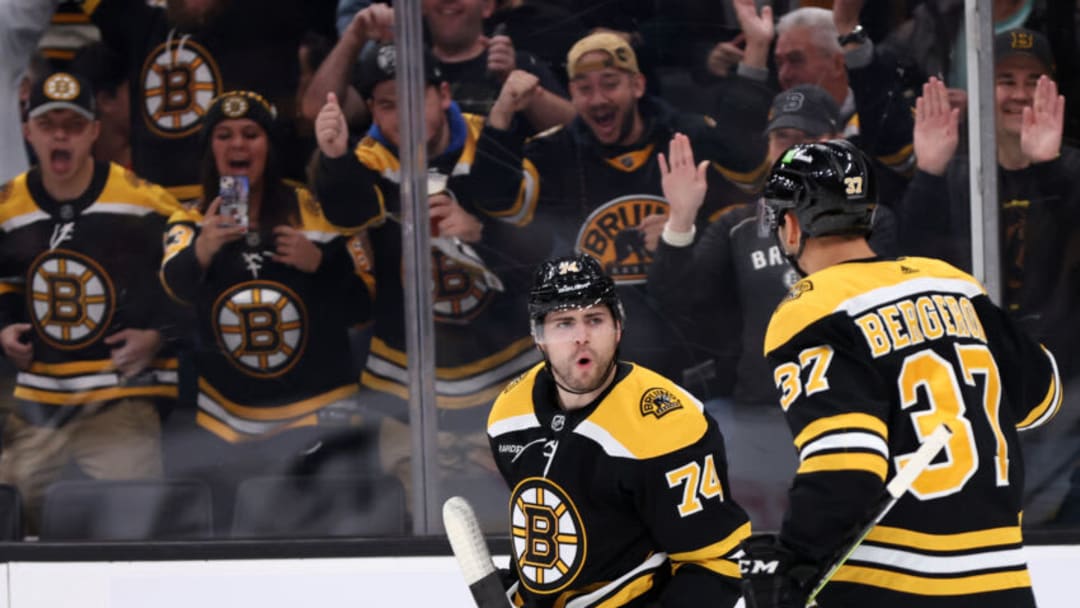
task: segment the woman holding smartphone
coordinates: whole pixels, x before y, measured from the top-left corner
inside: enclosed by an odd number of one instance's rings
[[[184,470],[184,474],[203,474],[212,482],[218,524],[228,523],[233,485],[247,476],[290,473],[310,466],[304,462],[317,454],[331,436],[352,431],[369,422],[354,403],[358,388],[346,329],[369,319],[372,282],[361,242],[328,223],[310,191],[282,179],[273,137],[275,110],[261,95],[248,91],[231,91],[216,98],[204,118],[203,199],[196,210],[177,213],[169,222],[161,278],[170,296],[193,308],[197,330],[193,352],[195,424],[209,434],[196,451],[186,445],[181,457],[199,471]]]

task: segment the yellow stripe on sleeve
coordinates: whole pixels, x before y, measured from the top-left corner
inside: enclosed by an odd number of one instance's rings
[[[877,434],[887,441],[888,433],[885,423],[880,419],[868,414],[860,413],[850,413],[837,415],[819,419],[807,425],[794,439],[795,446],[799,451],[808,442],[826,433],[843,429],[864,430]]]

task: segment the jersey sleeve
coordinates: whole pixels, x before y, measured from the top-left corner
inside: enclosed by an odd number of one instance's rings
[[[343,228],[352,229],[360,229],[382,222],[386,215],[384,195],[377,183],[377,174],[360,161],[358,148],[356,153],[347,153],[338,158],[330,158],[321,154],[315,181],[316,191],[327,219],[332,223]]]
[[[766,354],[779,394],[779,402],[790,428],[799,463],[789,494],[790,507],[781,532],[783,542],[808,560],[820,563],[828,559],[836,548],[835,544],[846,537],[864,518],[883,490],[891,460],[887,423],[890,404],[883,396],[889,393],[884,381],[856,350],[855,338],[837,317],[829,316],[809,325],[785,343]]]
[[[639,500],[639,509],[656,542],[666,551],[671,562],[673,577],[665,588],[661,601],[664,606],[700,606],[700,598],[707,597],[718,606],[732,606],[739,596],[739,567],[732,558],[740,542],[750,535],[751,525],[745,512],[730,496],[723,439],[715,422],[710,417],[704,436],[694,444],[648,461]]]
[[[170,216],[164,235],[164,254],[160,274],[161,283],[169,297],[180,304],[189,305],[194,302],[199,283],[204,274],[198,263],[195,253],[195,242],[199,232],[198,223],[201,218],[197,212],[181,210]]]

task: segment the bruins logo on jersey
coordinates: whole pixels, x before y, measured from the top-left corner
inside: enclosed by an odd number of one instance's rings
[[[562,488],[547,479],[532,476],[518,483],[511,495],[511,531],[514,556],[524,585],[533,592],[545,594],[558,592],[572,583],[583,567],[586,554],[586,532],[576,507]]]
[[[577,252],[590,254],[599,261],[601,265],[617,284],[640,284],[645,282],[648,268],[653,256],[645,250],[645,235],[638,228],[644,218],[650,215],[666,214],[670,205],[661,197],[649,195],[632,195],[614,199],[603,204],[591,213],[578,233],[575,244]]]
[[[212,310],[215,334],[224,353],[241,371],[256,377],[268,378],[282,375],[292,368],[302,356],[308,335],[308,319],[303,302],[293,291],[281,284],[263,281],[249,281],[235,286],[219,296]]]
[[[434,319],[436,323],[466,324],[481,313],[494,296],[494,292],[479,273],[466,267],[438,250],[432,249],[434,292]]]
[[[197,131],[201,126],[200,120],[215,97],[221,93],[221,76],[215,61],[208,51],[199,44],[186,39],[174,39],[160,45],[149,53],[142,71],[141,82],[143,97],[142,113],[148,128],[156,135],[167,138],[185,137]]]
[[[665,389],[661,388],[649,388],[642,396],[640,403],[640,409],[642,417],[652,415],[659,419],[668,413],[684,407],[675,394]]]
[[[799,281],[792,285],[784,301],[789,301],[797,299],[805,293],[813,290],[813,285],[812,281],[804,279]]]
[[[116,293],[110,278],[98,263],[83,254],[61,249],[54,249],[43,253],[30,265],[29,276],[28,305],[32,322],[41,338],[52,347],[63,350],[72,350],[85,347],[101,337],[108,327],[116,308]]]

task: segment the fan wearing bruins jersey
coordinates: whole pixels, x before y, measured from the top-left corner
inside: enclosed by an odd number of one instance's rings
[[[499,469],[511,490],[509,509],[513,569],[519,580],[507,591],[515,605],[532,607],[647,606],[733,606],[739,597],[739,570],[732,558],[751,530],[748,518],[729,492],[723,438],[714,420],[705,414],[702,404],[686,390],[651,370],[617,359],[625,316],[614,283],[593,257],[581,254],[545,260],[536,271],[528,307],[535,344],[545,359],[506,387],[497,399],[488,420],[488,435]]]
[[[621,297],[636,325],[623,346],[623,355],[682,382],[696,392],[703,392],[701,385],[684,373],[693,365],[693,337],[683,335],[660,311],[645,290],[646,279],[669,208],[662,191],[657,157],[677,131],[688,135],[703,158],[710,160],[708,193],[698,228],[702,229],[728,205],[749,199],[750,194],[734,184],[751,190],[766,171],[764,140],[760,132],[746,133],[734,131],[741,121],[732,117],[724,128],[706,116],[678,113],[659,99],[645,95],[645,81],[631,46],[621,37],[611,33],[597,33],[579,40],[568,53],[569,90],[579,117],[564,127],[550,130],[524,143],[509,130],[518,99],[528,99],[528,91],[518,91],[509,80],[488,118],[493,127],[477,156],[499,158],[502,162],[478,163],[473,170],[482,193],[477,199],[490,214],[512,220],[530,220],[536,231],[549,235],[555,253],[586,253],[595,257],[618,284]],[[767,91],[758,105],[768,107]]]
[[[533,251],[534,243],[544,241],[511,224],[468,211],[473,201],[470,169],[476,160],[477,143],[484,128],[484,118],[460,112],[436,63],[429,54],[425,60],[430,212],[433,228],[431,244],[435,338],[436,393],[438,410],[443,473],[477,473],[477,464],[487,464],[480,473],[498,489],[483,431],[488,406],[505,384],[540,360],[526,331],[524,304],[530,270],[547,250]],[[409,374],[405,344],[405,295],[403,281],[399,188],[397,93],[395,78],[397,56],[394,45],[380,44],[366,50],[359,63],[359,91],[370,107],[374,124],[352,153],[346,152],[347,127],[337,102],[328,103],[318,116],[316,129],[323,155],[317,185],[329,218],[339,225],[366,226],[372,244],[378,294],[375,303],[375,327],[361,381],[384,410],[403,420],[407,413]],[[410,452],[408,429],[403,427],[398,454],[385,463],[404,477]],[[374,199],[373,192],[380,198],[380,212],[375,218],[367,217],[365,197]]]
[[[153,400],[176,398],[176,358],[163,345],[176,315],[155,276],[162,254],[162,234],[167,218],[180,208],[178,202],[159,187],[148,184],[120,166],[94,161],[91,150],[101,124],[96,120],[93,92],[84,78],[58,71],[33,84],[24,132],[40,164],[1,187],[0,196],[0,346],[16,368],[15,409],[5,424],[0,469],[0,480],[17,486],[25,502],[29,531],[36,531],[43,492],[70,461],[93,478],[118,479],[160,476],[162,469],[159,417]]]
[[[318,29],[318,19],[332,20],[332,4],[324,0],[277,0],[270,5],[260,0],[80,0],[83,10],[101,31],[102,40],[124,60],[131,87],[131,141],[134,169],[149,180],[164,185],[181,201],[199,201],[200,120],[209,108],[211,101],[228,89],[258,90],[282,111],[277,122],[283,144],[281,151],[284,174],[299,179],[305,159],[301,157],[290,120],[294,113],[299,74],[298,46],[307,28]]]
[[[197,375],[196,424],[220,440],[207,443],[224,455],[219,473],[208,472],[210,482],[232,483],[231,472],[252,474],[252,470],[272,471],[277,466],[291,466],[288,460],[337,430],[325,428],[332,412],[359,416],[347,327],[368,320],[373,284],[365,272],[366,255],[346,241],[347,235],[327,221],[316,199],[306,190],[283,181],[276,162],[272,106],[255,92],[233,91],[214,101],[205,119],[205,190],[216,194],[222,176],[250,183],[246,210],[228,215],[223,205],[224,190],[199,211],[180,211],[170,219],[161,277],[170,296],[194,308],[199,342],[193,357]]]
[[[1055,415],[1061,401],[1060,383],[1053,356],[1019,329],[973,277],[941,261],[918,257],[891,259],[876,257],[865,240],[875,205],[875,185],[865,157],[846,141],[794,145],[775,165],[764,190],[773,230],[793,266],[805,274],[775,311],[766,334],[765,347],[800,462],[789,496],[791,504],[778,538],[762,536],[744,542],[747,604],[758,608],[804,606],[808,588],[850,542],[882,496],[884,485],[940,424],[953,431],[945,448],[861,543],[818,596],[822,606],[1033,607],[1035,603],[1022,550],[1021,503],[1024,481],[1018,431],[1039,427]]]

